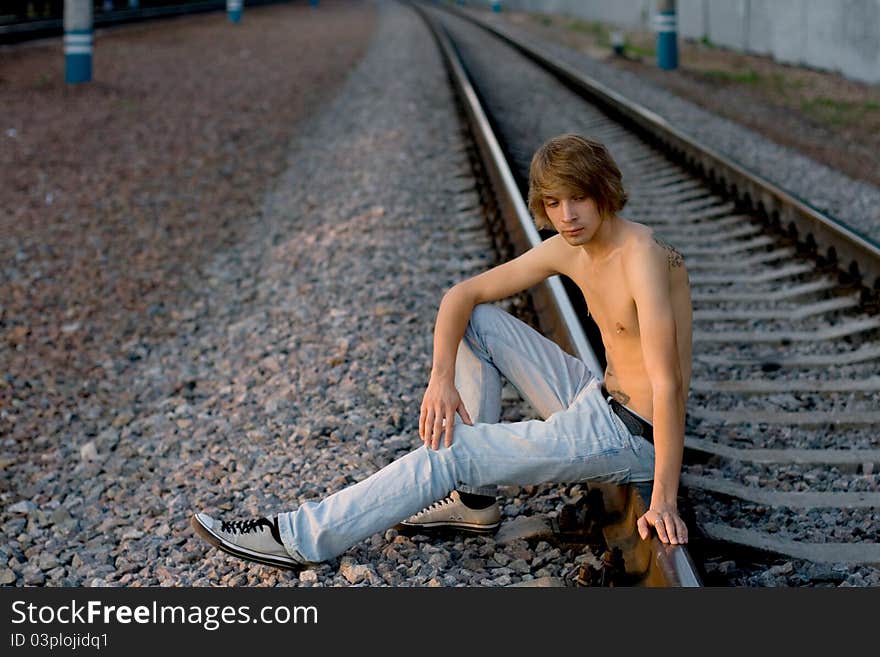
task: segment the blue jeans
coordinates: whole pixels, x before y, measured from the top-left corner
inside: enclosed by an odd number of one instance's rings
[[[592,377],[585,364],[518,319],[491,304],[481,304],[474,308],[456,358],[456,385],[474,424],[467,425],[456,415],[453,445],[435,450],[423,446],[394,461],[371,476],[320,501],[308,501],[292,512],[278,514],[282,543],[293,557],[314,563],[333,558],[361,540],[398,523],[456,489],[491,493],[493,485],[533,485],[550,482],[602,481],[615,483],[640,482],[653,480],[654,446],[640,436],[632,436],[602,396],[600,381]],[[502,374],[545,419],[499,424]]]

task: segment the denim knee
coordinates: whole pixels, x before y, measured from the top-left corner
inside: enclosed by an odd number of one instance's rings
[[[500,317],[506,312],[494,305],[489,303],[479,303],[473,309],[465,333],[465,338],[472,346],[484,352],[487,352],[484,338],[490,330],[498,325]]]
[[[479,438],[475,436],[471,425],[457,425],[452,445],[448,447],[442,446],[436,450],[424,445],[421,449],[425,449],[428,455],[431,471],[439,479],[448,485],[450,490],[460,484],[475,486],[484,485],[491,482],[475,482],[477,472],[475,468],[474,450],[479,448]]]
[[[479,334],[483,333],[486,328],[497,323],[500,316],[506,314],[504,310],[493,304],[489,303],[479,303],[472,310],[469,323],[473,325],[475,331]]]

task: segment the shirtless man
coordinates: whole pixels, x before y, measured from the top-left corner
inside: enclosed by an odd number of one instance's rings
[[[246,520],[219,521],[199,512],[192,517],[195,530],[217,548],[242,558],[291,569],[333,558],[361,540],[396,523],[419,527],[447,525],[466,526],[469,515],[473,529],[494,528],[500,519],[494,504],[467,505],[467,492],[494,485],[530,485],[556,481],[654,482],[649,509],[638,520],[639,534],[647,540],[652,526],[663,543],[686,544],[688,531],[677,510],[677,494],[682,457],[686,395],[691,371],[691,306],[687,272],[680,254],[654,236],[651,229],[618,216],[626,200],[619,170],[603,145],[570,133],[547,141],[534,155],[530,169],[529,206],[539,228],[551,226],[559,233],[515,259],[455,285],[443,296],[435,323],[433,368],[420,411],[419,432],[424,445],[363,480],[320,501],[304,503],[294,511]],[[591,375],[586,365],[522,322],[489,303],[529,288],[554,274],[565,274],[578,285],[600,330],[608,359],[604,386]],[[545,419],[512,423],[499,423],[501,376],[506,377]]]

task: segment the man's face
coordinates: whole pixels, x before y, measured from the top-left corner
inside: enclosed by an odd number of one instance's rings
[[[544,196],[543,200],[545,211],[553,226],[571,246],[579,246],[589,242],[595,235],[602,223],[602,218],[593,199],[582,195],[560,194],[556,196]]]

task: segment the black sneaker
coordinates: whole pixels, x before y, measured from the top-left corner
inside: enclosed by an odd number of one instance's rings
[[[191,523],[196,532],[215,547],[234,556],[281,568],[298,569],[307,564],[304,560],[297,560],[288,553],[281,540],[276,517],[271,518],[263,517],[247,520],[225,521],[221,522],[203,513],[196,513],[192,518]]]

